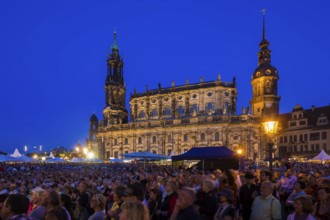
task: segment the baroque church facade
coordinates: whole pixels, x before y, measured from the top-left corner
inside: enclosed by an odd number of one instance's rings
[[[176,85],[173,81],[171,87],[163,88],[160,83],[153,89],[146,88],[144,92],[137,92],[134,88],[134,92],[130,94],[129,111],[126,107],[126,90],[123,71],[124,63],[119,51],[116,39],[116,33],[114,33],[114,42],[111,49],[111,53],[107,60],[107,71],[105,85],[105,105],[103,111],[103,118],[99,121],[94,113],[90,119],[89,136],[87,140],[87,147],[95,153],[99,159],[120,158],[120,154],[133,152],[146,151],[159,154],[174,155],[181,154],[193,147],[220,146],[226,146],[235,151],[241,149],[244,157],[254,160],[263,159],[268,155],[263,143],[263,133],[260,122],[263,108],[269,108],[278,114],[280,98],[277,93],[278,72],[276,68],[271,65],[271,52],[268,48],[269,43],[266,39],[265,32],[265,21],[263,21],[263,35],[258,56],[258,66],[252,76],[252,91],[251,107],[243,108],[241,114],[237,114],[236,104],[237,96],[236,80],[234,77],[231,83],[222,81],[220,75],[213,81],[204,81],[202,77],[198,83],[188,83],[188,81],[183,85]]]

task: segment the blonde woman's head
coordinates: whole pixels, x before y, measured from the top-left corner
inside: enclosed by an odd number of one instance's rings
[[[91,208],[96,209],[94,208],[99,208],[101,210],[105,209],[106,201],[106,197],[101,194],[94,194],[91,200],[90,204]]]
[[[121,214],[120,215],[120,220],[149,220],[149,212],[147,208],[139,201],[128,201],[130,202],[126,202],[121,206],[122,210]]]

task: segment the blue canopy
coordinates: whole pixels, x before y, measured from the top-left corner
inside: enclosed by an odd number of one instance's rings
[[[234,151],[233,151],[228,148],[224,146],[219,146],[215,147],[196,147],[192,148],[188,151],[187,152],[180,155],[174,156],[172,156],[172,161],[189,160],[218,159],[223,159],[234,158],[235,154]]]

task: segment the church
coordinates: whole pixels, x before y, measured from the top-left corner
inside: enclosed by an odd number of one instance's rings
[[[116,31],[114,35],[114,41],[106,63],[107,69],[105,84],[105,101],[103,111],[103,117],[100,121],[94,113],[90,119],[89,136],[87,140],[87,147],[100,159],[107,160],[111,158],[121,158],[120,154],[146,151],[159,154],[174,155],[182,154],[193,147],[226,146],[235,151],[241,150],[244,157],[255,161],[263,159],[267,156],[260,119],[264,108],[268,108],[278,115],[280,98],[277,92],[277,85],[279,78],[277,69],[271,65],[271,53],[265,32],[265,20],[263,20],[263,29],[262,40],[259,45],[260,49],[258,56],[258,66],[252,74],[252,91],[250,105],[252,107],[243,108],[239,115],[236,108],[237,92],[235,78],[230,82],[222,82],[220,74],[214,81],[204,81],[202,77],[199,82],[191,83],[187,82],[183,85],[176,85],[173,81],[171,87],[163,87],[160,83],[152,88],[147,88],[143,91],[134,91],[130,93],[129,110],[126,106],[126,92],[125,81],[123,72],[124,62],[117,44]]]

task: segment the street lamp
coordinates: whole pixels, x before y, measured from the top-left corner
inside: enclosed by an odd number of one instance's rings
[[[276,150],[274,147],[274,142],[273,140],[275,136],[277,133],[278,125],[279,123],[277,119],[277,115],[273,113],[269,112],[272,110],[269,108],[265,108],[263,113],[262,124],[263,127],[267,138],[267,149],[269,154],[270,172],[274,171],[273,170],[273,154]]]
[[[237,152],[238,158],[239,171],[242,171],[242,158],[243,150],[241,149],[239,149],[235,152]]]

